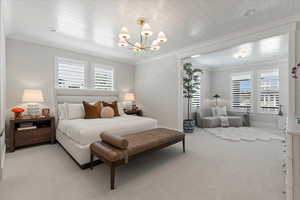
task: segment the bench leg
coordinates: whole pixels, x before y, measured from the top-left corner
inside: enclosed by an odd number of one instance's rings
[[[111,186],[111,190],[114,190],[115,188],[115,165],[112,164],[110,167],[110,176]]]
[[[183,138],[182,143],[183,147],[183,151],[185,154],[185,138]]]
[[[93,168],[94,156],[92,152],[90,154],[90,168],[92,171]]]

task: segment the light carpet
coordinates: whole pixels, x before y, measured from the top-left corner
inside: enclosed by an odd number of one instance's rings
[[[284,137],[270,131],[271,130],[267,131],[257,128],[251,127],[229,127],[225,128],[220,127],[216,128],[206,128],[205,131],[222,139],[233,141],[250,141],[252,142],[258,140],[263,141],[267,141],[276,140],[283,141]]]
[[[281,193],[284,188],[284,175],[281,167],[283,160],[283,155],[281,147],[281,142],[277,141],[264,142],[258,141],[250,143],[233,142],[217,139],[213,136],[203,131],[197,130],[195,134],[187,135],[186,142],[187,153],[183,154],[181,143],[158,152],[154,152],[131,161],[127,165],[117,168],[116,181],[116,190],[110,192],[109,185],[109,168],[104,165],[98,165],[92,170],[81,170],[62,149],[59,145],[44,145],[17,150],[16,152],[7,154],[5,180],[0,183],[0,200],[142,200],[184,200],[265,200],[269,199],[276,200],[282,200],[286,197]]]

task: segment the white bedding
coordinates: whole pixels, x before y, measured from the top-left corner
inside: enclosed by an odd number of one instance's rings
[[[74,141],[79,144],[83,145],[87,145],[100,139],[99,136],[103,131],[109,131],[115,134],[122,135],[148,130],[150,129],[157,128],[157,120],[151,118],[141,117],[130,115],[123,115],[119,117],[110,118],[90,119],[60,120],[58,126],[58,130],[62,132],[69,137]]]

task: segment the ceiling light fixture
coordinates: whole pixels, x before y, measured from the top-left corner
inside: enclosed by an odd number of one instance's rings
[[[201,56],[198,54],[194,55],[192,55],[191,58],[196,58]]]
[[[234,58],[239,59],[247,57],[251,54],[252,48],[248,46],[243,46],[245,47],[241,47],[239,51],[233,55]]]
[[[151,28],[144,18],[141,18],[137,20],[137,24],[140,25],[140,31],[139,35],[140,39],[139,42],[137,42],[133,43],[133,42],[129,40],[130,36],[127,28],[126,27],[122,27],[120,32],[119,35],[119,40],[118,44],[120,47],[127,48],[133,51],[138,52],[149,50],[151,50],[156,51],[160,49],[160,45],[166,42],[167,38],[164,32],[159,32],[157,38],[150,43],[148,39],[153,33]]]

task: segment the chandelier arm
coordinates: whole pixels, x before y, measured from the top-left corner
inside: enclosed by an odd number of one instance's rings
[[[134,47],[139,48],[137,47],[132,43],[128,40],[125,40],[128,44]]]

